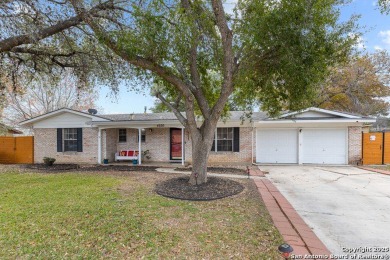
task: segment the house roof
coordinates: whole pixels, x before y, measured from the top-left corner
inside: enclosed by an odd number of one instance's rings
[[[61,108],[56,110],[55,110],[26,120],[20,122],[19,124],[22,126],[34,123],[45,119],[51,117],[67,112],[70,113],[86,117],[97,120],[98,118],[105,121],[110,120],[108,119],[98,115],[94,115],[84,112],[68,108]]]
[[[170,120],[178,120],[174,113],[168,112],[162,113],[143,113],[121,114],[103,114],[98,116],[108,119],[112,121],[147,121]],[[245,114],[245,111],[230,111],[227,121],[240,121]],[[252,120],[260,120],[267,117],[267,114],[264,112],[253,112],[252,116]],[[182,114],[185,116],[185,113]]]
[[[327,115],[329,115],[329,117],[337,117],[353,119],[362,118],[364,117],[361,115],[354,114],[345,112],[336,111],[324,109],[313,107],[311,107],[306,109],[298,111],[289,112],[282,115],[278,118],[290,118],[295,116],[301,114],[308,112],[315,112]],[[314,118],[312,117],[311,117],[312,119]]]
[[[244,111],[230,111],[228,117],[219,121],[228,122],[235,124],[238,122],[253,122],[256,124],[254,125],[273,122],[278,123],[294,121],[307,122],[338,122],[336,123],[344,122],[369,123],[373,122],[374,119],[337,111],[334,111],[312,107],[299,111],[285,113],[276,118],[270,118],[266,112],[253,112],[249,118],[246,116],[249,114]],[[85,117],[89,119],[89,125],[102,126],[113,126],[134,124],[145,125],[158,124],[175,125],[180,123],[174,113],[169,112],[161,113],[142,113],[120,114],[99,114],[95,115],[67,108],[62,108],[21,122],[20,125],[24,126],[34,124],[42,120],[45,120],[64,113],[69,113]],[[184,112],[182,116],[186,116]]]

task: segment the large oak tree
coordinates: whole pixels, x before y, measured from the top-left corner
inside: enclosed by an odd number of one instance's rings
[[[339,12],[336,6],[344,1],[334,0],[265,0],[239,1],[234,14],[226,14],[222,0],[182,0],[178,1],[152,0],[143,1],[119,0],[109,0],[105,2],[82,0],[50,0],[46,1],[55,7],[50,10],[57,12],[56,6],[67,11],[64,17],[56,19],[56,23],[48,24],[35,31],[0,39],[0,51],[4,54],[18,53],[19,48],[32,48],[40,45],[42,40],[50,46],[63,46],[67,40],[71,40],[71,45],[80,55],[78,61],[91,52],[81,52],[91,47],[87,40],[98,44],[98,48],[117,58],[127,66],[123,73],[144,86],[152,86],[154,95],[172,111],[191,135],[193,168],[190,182],[194,184],[197,175],[197,183],[207,182],[206,168],[217,122],[228,109],[229,99],[248,104],[259,101],[263,108],[275,115],[280,109],[299,109],[306,105],[310,99],[318,82],[326,75],[328,66],[343,59],[348,53],[355,38],[348,36],[354,28],[353,21],[342,24],[338,23]],[[97,77],[103,79],[109,75],[99,72]],[[184,107],[185,115],[179,112]],[[60,47],[54,54],[62,52]],[[56,38],[58,34],[65,36]],[[32,0],[24,2],[39,2]]]
[[[390,59],[389,55],[385,50],[371,54],[367,54],[360,56],[352,56],[346,63],[340,64],[332,68],[331,72],[319,89],[319,97],[315,105],[323,108],[348,112],[355,113],[367,116],[381,116],[388,115],[390,107],[390,103],[386,100],[390,95]]]

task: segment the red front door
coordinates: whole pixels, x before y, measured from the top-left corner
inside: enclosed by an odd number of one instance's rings
[[[170,159],[173,160],[181,160],[182,158],[182,136],[181,129],[171,129],[170,133]]]

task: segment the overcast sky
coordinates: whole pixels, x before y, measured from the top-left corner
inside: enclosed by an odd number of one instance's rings
[[[353,14],[360,14],[359,25],[364,28],[362,29],[363,35],[357,48],[363,52],[373,52],[376,50],[383,49],[390,50],[390,15],[382,15],[378,9],[376,0],[354,0],[352,3],[341,8],[341,20],[346,20]],[[149,95],[149,90],[142,94],[137,94],[134,92],[127,90],[126,86],[122,85],[120,89],[119,93],[116,99],[111,97],[109,89],[105,87],[101,88],[99,92],[99,99],[96,106],[101,107],[104,113],[142,113],[146,105],[148,109],[153,106],[154,98]],[[226,8],[231,10],[234,5],[234,1],[228,0],[226,4]]]

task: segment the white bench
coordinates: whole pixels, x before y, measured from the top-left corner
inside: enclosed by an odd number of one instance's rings
[[[126,160],[138,160],[138,156],[139,152],[135,150],[122,150],[122,151],[115,153],[115,161]]]

